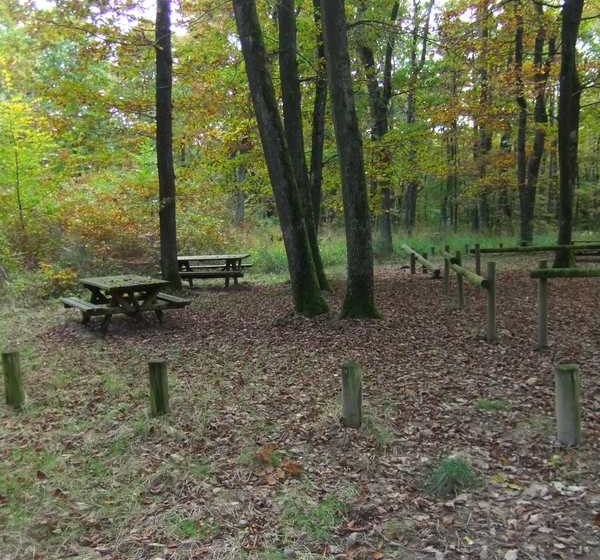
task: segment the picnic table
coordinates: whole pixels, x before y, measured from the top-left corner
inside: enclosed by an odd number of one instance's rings
[[[161,323],[163,319],[163,311],[167,309],[186,307],[191,301],[159,291],[169,285],[168,281],[145,276],[130,275],[121,275],[85,278],[80,280],[81,285],[92,293],[89,301],[75,297],[68,297],[61,299],[66,308],[76,308],[82,311],[82,324],[88,324],[92,316],[103,316],[102,329],[106,330],[114,314],[123,314],[134,317],[139,317],[144,312],[153,311]]]
[[[193,279],[225,278],[225,287],[228,287],[230,279],[233,278],[234,284],[238,284],[238,278],[243,277],[245,270],[253,265],[241,262],[250,256],[249,254],[216,254],[214,255],[184,255],[178,256],[178,261],[180,277],[188,280],[190,288],[193,288]]]

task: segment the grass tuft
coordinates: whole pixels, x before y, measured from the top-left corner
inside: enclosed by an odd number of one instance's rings
[[[478,478],[473,469],[464,459],[457,457],[447,457],[440,461],[433,469],[429,475],[426,486],[427,490],[432,494],[438,497],[446,497],[456,495],[465,490],[471,489],[477,486],[478,482]]]
[[[481,410],[509,410],[512,406],[510,402],[500,399],[494,399],[480,398],[475,403],[476,407]]]

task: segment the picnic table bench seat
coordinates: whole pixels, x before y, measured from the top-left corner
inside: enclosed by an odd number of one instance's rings
[[[166,302],[166,307],[171,308],[181,308],[186,306],[192,303],[190,299],[183,298],[169,294],[161,292],[159,292],[156,299],[160,302]]]

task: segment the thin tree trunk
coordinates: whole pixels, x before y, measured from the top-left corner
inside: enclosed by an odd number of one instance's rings
[[[392,93],[391,83],[393,50],[395,42],[392,35],[387,41],[383,69],[383,81],[381,85],[378,77],[377,66],[372,48],[363,43],[359,49],[365,72],[369,98],[369,103],[371,118],[371,137],[375,142],[374,153],[376,154],[375,165],[377,169],[389,165],[390,156],[387,149],[380,144],[389,129],[388,111]],[[379,236],[379,251],[383,257],[388,257],[393,253],[392,224],[391,214],[393,199],[388,179],[379,182],[373,178],[372,183],[372,192],[380,191],[380,211],[377,217]],[[393,23],[397,18],[400,3],[394,2],[390,19]]]
[[[316,315],[327,311],[327,306],[321,295],[301,205],[290,155],[286,143],[270,74],[267,65],[267,57],[254,0],[233,0],[234,11],[251,93],[264,153],[274,194],[287,256],[295,308],[297,312],[310,316]]]
[[[583,0],[565,0],[562,9],[561,42],[561,58],[558,131],[560,182],[560,200],[558,244],[563,245],[570,244],[572,240],[573,218],[573,201],[577,178],[578,134],[581,90],[577,72],[576,51],[576,44],[583,6]],[[556,252],[554,267],[571,267],[574,263],[573,253],[567,249]]]
[[[344,0],[322,0],[321,4],[329,86],[331,94],[333,117],[341,171],[347,250],[347,286],[342,311],[342,317],[377,317],[378,313],[375,307],[374,294],[373,258],[369,209],[363,159],[362,142],[354,102],[347,41],[347,31],[344,7]]]
[[[178,270],[177,253],[176,207],[175,200],[176,193],[173,157],[172,132],[172,95],[171,13],[170,0],[157,0],[155,39],[156,65],[156,139],[157,165],[159,180],[159,213],[161,269],[163,278],[169,281],[175,289],[181,289],[181,281]]]
[[[531,245],[533,237],[532,223],[533,213],[531,205],[531,194],[528,187],[527,178],[526,138],[527,128],[527,103],[525,95],[525,88],[523,74],[523,17],[521,13],[521,5],[520,0],[516,5],[515,60],[516,94],[516,100],[519,108],[517,138],[517,184],[520,206],[520,245]]]
[[[316,44],[316,64],[317,72],[315,82],[314,102],[313,106],[312,121],[311,164],[310,173],[311,195],[313,210],[313,216],[315,228],[318,234],[321,215],[323,163],[323,152],[325,136],[325,120],[327,96],[327,82],[326,65],[321,23],[320,4],[319,0],[313,0],[313,18],[317,29]]]
[[[304,219],[317,275],[321,289],[328,290],[329,285],[326,278],[318,244],[308,171],[305,158],[300,85],[298,75],[297,54],[297,39],[295,5],[295,0],[280,0],[278,11],[279,35],[279,58],[283,111],[283,121],[285,133],[294,171],[298,191],[303,210]]]

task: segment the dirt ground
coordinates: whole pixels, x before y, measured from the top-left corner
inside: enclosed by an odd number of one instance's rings
[[[523,272],[498,268],[498,344],[485,343],[485,295],[466,286],[466,310],[456,310],[453,298],[444,298],[441,281],[390,265],[376,270],[377,303],[383,320],[338,320],[334,313],[311,320],[292,314],[288,285],[254,285],[251,280],[236,288],[204,287],[191,291],[192,306],[171,312],[162,326],[153,319],[114,318],[107,335],[81,325],[75,312],[56,303],[31,310],[5,305],[1,309],[3,346],[20,348],[29,404],[20,415],[0,404],[0,558],[5,559],[354,559],[600,559],[600,282],[595,279],[550,280],[550,349],[535,350],[536,284]],[[583,445],[577,449],[562,449],[555,444],[553,365],[564,361],[580,364],[583,390]],[[364,421],[361,430],[345,429],[340,422],[341,363],[356,359],[363,371]],[[475,484],[446,497],[432,495],[427,482],[432,470],[447,456],[464,459],[476,474]],[[147,361],[158,358],[168,360],[172,412],[161,420],[148,418]],[[339,309],[344,285],[338,280],[327,297],[333,310]]]

